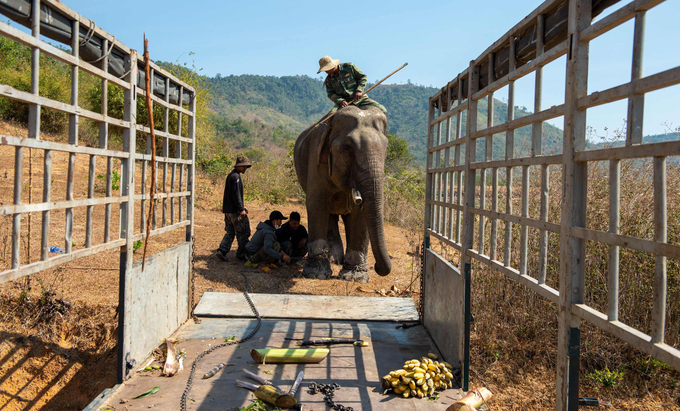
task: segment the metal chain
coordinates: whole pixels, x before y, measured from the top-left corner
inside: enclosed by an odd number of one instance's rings
[[[425,269],[424,265],[425,257],[425,241],[423,241],[420,248],[419,259],[420,257],[420,296],[419,300],[418,309],[419,318],[422,320],[423,316],[424,306],[424,283]]]
[[[188,395],[192,387],[197,366],[200,361],[205,355],[209,354],[219,348],[232,345],[243,343],[252,338],[258,331],[261,325],[261,317],[248,293],[249,287],[248,277],[242,272],[239,273],[245,278],[245,288],[243,293],[246,300],[257,319],[257,325],[250,333],[240,340],[227,342],[216,345],[204,351],[197,356],[192,365],[186,387],[182,395],[180,402],[181,411],[187,411],[187,405]]]
[[[335,391],[340,389],[340,385],[336,383],[326,384],[311,382],[309,385],[309,393],[313,395],[319,393],[324,394],[324,399],[326,403],[332,410],[339,411],[354,411],[353,407],[348,407],[340,404],[336,404],[334,400]]]
[[[195,307],[195,299],[194,295],[195,291],[195,273],[193,269],[195,258],[195,236],[192,235],[191,244],[191,259],[190,266],[192,267],[190,285],[190,304],[191,310],[190,315],[196,324],[200,324],[200,319],[198,319],[194,313]]]

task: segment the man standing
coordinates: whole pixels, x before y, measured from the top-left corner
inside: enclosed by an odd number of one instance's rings
[[[244,174],[251,165],[248,159],[242,155],[238,155],[236,161],[234,168],[228,176],[225,183],[222,212],[225,214],[225,234],[219,246],[217,253],[218,258],[226,262],[228,261],[227,254],[230,250],[235,236],[237,239],[238,247],[236,255],[239,260],[244,261],[247,259],[246,252],[246,247],[250,234],[250,226],[246,208],[244,207],[243,190],[243,185],[239,174]]]
[[[308,234],[306,228],[300,224],[301,218],[299,212],[292,212],[290,215],[289,221],[281,226],[281,228],[276,231],[277,240],[281,245],[282,250],[294,259],[299,259],[303,257],[307,254],[307,244]]]
[[[338,59],[333,59],[329,56],[324,56],[319,61],[319,69],[318,74],[322,71],[326,72],[327,76],[324,85],[327,90],[327,97],[336,104],[329,113],[330,114],[347,106],[350,102],[355,101],[354,105],[360,108],[365,108],[371,106],[379,107],[386,115],[386,109],[380,104],[364,95],[363,92],[367,84],[367,77],[357,66],[352,63],[339,63]]]
[[[291,259],[286,253],[281,251],[281,244],[276,239],[276,235],[275,230],[281,227],[282,221],[287,219],[278,211],[272,211],[269,216],[269,219],[258,224],[256,231],[252,238],[246,245],[246,249],[250,256],[246,264],[247,267],[256,268],[259,263],[265,263],[269,264],[281,261],[287,262]]]

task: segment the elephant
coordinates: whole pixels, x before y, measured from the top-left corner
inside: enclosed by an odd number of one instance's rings
[[[378,275],[385,276],[391,272],[391,263],[385,242],[383,215],[384,166],[387,153],[387,117],[378,107],[359,109],[353,105],[340,109],[329,121],[330,125],[323,123],[309,128],[300,134],[294,148],[294,161],[297,178],[305,193],[309,227],[309,255],[302,274],[307,278],[328,279],[332,274],[330,261],[343,265],[338,277],[344,280],[365,283],[370,280],[366,263],[369,241],[376,261],[374,269]],[[344,251],[338,225],[340,216],[343,220],[346,234],[346,251]]]

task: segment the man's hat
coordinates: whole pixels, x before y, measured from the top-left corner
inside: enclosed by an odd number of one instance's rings
[[[329,56],[323,56],[319,61],[319,65],[320,67],[318,72],[317,73],[318,75],[321,71],[325,71],[330,70],[334,68],[339,65],[340,60],[338,59],[333,59]]]
[[[236,165],[235,163],[234,167],[243,166],[248,168],[252,166],[252,165],[245,155],[238,155],[236,161]]]
[[[270,213],[269,218],[270,221],[277,220],[287,220],[287,218],[283,216],[284,215],[280,212],[275,210]]]

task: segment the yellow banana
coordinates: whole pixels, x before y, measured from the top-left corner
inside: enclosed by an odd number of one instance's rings
[[[421,379],[416,380],[416,385],[419,386],[423,386],[426,380],[423,378],[419,378]]]
[[[452,369],[453,368],[450,364],[446,362],[442,362],[442,364],[446,366],[448,369]]]
[[[436,360],[438,359],[438,356],[436,354],[432,353],[428,353],[428,357],[431,359]]]
[[[452,379],[453,377],[452,373],[448,372],[447,371],[444,375],[447,377],[445,378]]]
[[[404,398],[409,398],[410,394],[410,390],[405,390],[402,395],[403,395]]]
[[[421,372],[418,372],[413,374],[413,378],[418,379],[424,378],[425,376],[425,374]]]
[[[427,370],[423,368],[417,367],[416,367],[412,370],[416,373],[425,373]]]

